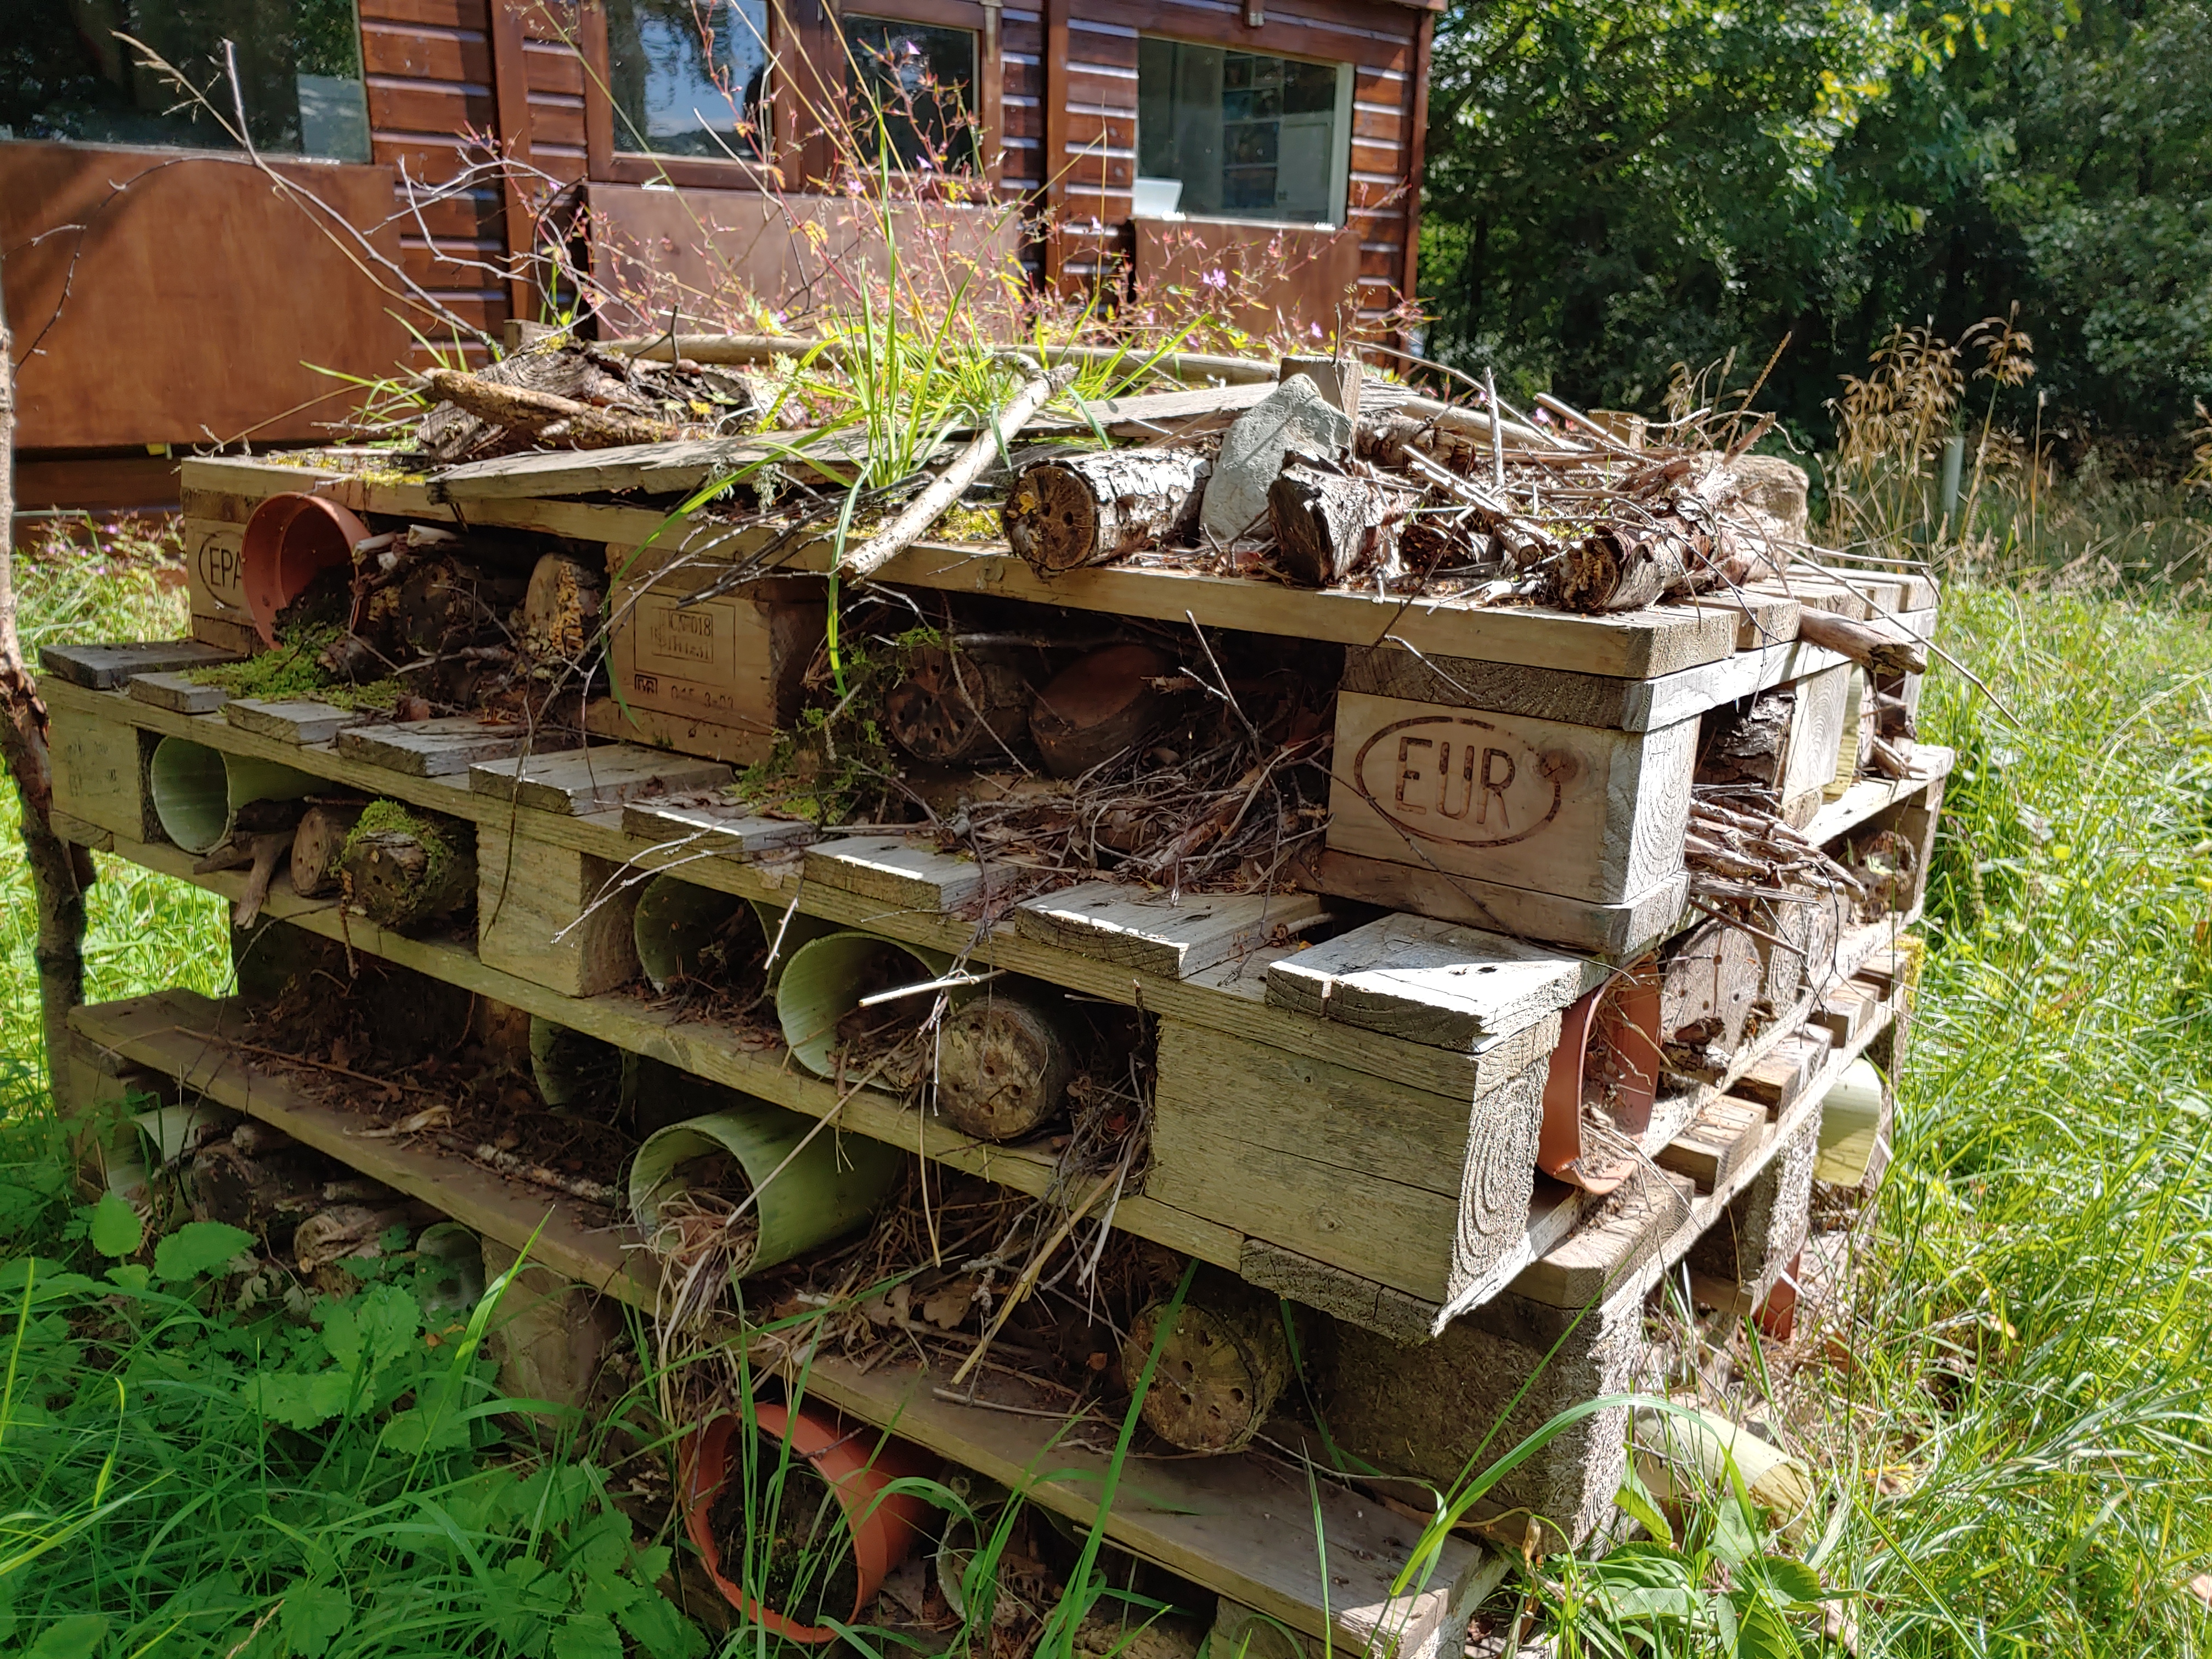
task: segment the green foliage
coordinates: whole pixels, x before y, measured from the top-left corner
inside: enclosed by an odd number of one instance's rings
[[[474,1651],[621,1659],[616,1619],[641,1654],[696,1659],[698,1637],[655,1587],[670,1564],[665,1546],[641,1544],[610,1499],[605,1473],[587,1459],[531,1468],[485,1460],[500,1404],[479,1343],[495,1303],[477,1309],[462,1340],[432,1345],[412,1286],[377,1283],[345,1300],[318,1299],[306,1320],[234,1313],[216,1275],[249,1237],[216,1224],[194,1224],[160,1242],[154,1272],[118,1267],[100,1280],[21,1256],[0,1267],[0,1315],[12,1329],[12,1384],[0,1422],[0,1501],[17,1554],[11,1572],[0,1562],[0,1624],[38,1653],[300,1656]]]
[[[333,675],[319,664],[320,653],[345,633],[337,623],[317,623],[279,629],[277,645],[242,660],[188,671],[188,677],[197,683],[218,687],[236,697],[275,701],[313,699],[346,708],[391,708],[402,693],[398,680],[390,678],[356,684]]]
[[[1951,8],[1907,0],[1771,0],[1745,10],[1545,0],[1478,6],[1462,2],[1440,23],[1431,94],[1423,264],[1436,353],[1455,364],[1492,363],[1521,392],[1548,385],[1575,401],[1656,412],[1671,362],[1698,367],[1736,353],[1739,386],[1789,334],[1766,398],[1802,436],[1826,428],[1825,405],[1894,322],[1930,320],[1948,337],[2016,302],[2044,361],[2057,436],[2073,444],[2099,428],[2169,444],[2212,380],[2212,228],[2201,185],[2212,168],[2212,7],[2191,0],[2084,9],[2068,0]],[[2024,392],[1999,406],[2017,420],[2034,404]]]

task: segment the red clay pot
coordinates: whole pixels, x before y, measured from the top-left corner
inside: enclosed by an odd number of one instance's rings
[[[264,644],[274,646],[276,618],[322,571],[337,565],[351,565],[355,544],[368,538],[370,531],[359,517],[327,499],[302,493],[286,493],[267,497],[249,518],[241,542],[241,578],[249,611]]]
[[[787,1437],[794,1454],[804,1457],[836,1492],[852,1534],[859,1586],[851,1620],[872,1601],[884,1580],[912,1553],[921,1535],[930,1506],[911,1493],[879,1497],[894,1480],[927,1473],[933,1462],[919,1449],[895,1439],[884,1440],[873,1426],[849,1424],[834,1413],[802,1406],[795,1414],[782,1405],[757,1404],[754,1419],[763,1435]],[[778,1636],[806,1644],[836,1640],[834,1628],[799,1625],[748,1597],[738,1584],[725,1577],[708,1516],[726,1478],[742,1474],[742,1461],[732,1451],[732,1441],[747,1431],[743,1416],[733,1413],[717,1418],[686,1441],[682,1455],[686,1531],[701,1552],[710,1577],[726,1599]]]

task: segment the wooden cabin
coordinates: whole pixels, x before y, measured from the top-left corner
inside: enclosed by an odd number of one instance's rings
[[[772,161],[793,187],[828,177],[834,157],[812,112],[866,73],[953,90],[976,125],[964,164],[986,170],[998,200],[1048,205],[1053,228],[1021,248],[1036,281],[1069,287],[1203,281],[1265,254],[1276,277],[1267,301],[1305,329],[1380,319],[1413,288],[1431,0],[848,0],[832,10],[811,0],[21,0],[21,35],[0,46],[0,247],[20,374],[17,483],[21,507],[163,505],[176,500],[174,456],[218,443],[266,447],[323,441],[359,392],[338,374],[375,379],[424,354],[390,296],[363,274],[388,261],[486,334],[540,313],[541,297],[513,273],[532,236],[523,195],[590,211],[580,256],[599,269],[626,259],[679,287],[735,280],[775,302],[806,279],[793,261],[792,212],[760,191],[760,167]],[[310,222],[319,210],[278,189],[205,109],[192,109],[113,35],[133,31],[236,120],[222,54],[230,41],[247,134],[259,159],[325,208],[335,237]],[[501,153],[528,170],[522,184],[485,165]],[[409,198],[441,183],[458,186],[420,210]],[[601,333],[621,334],[639,319],[600,317]]]

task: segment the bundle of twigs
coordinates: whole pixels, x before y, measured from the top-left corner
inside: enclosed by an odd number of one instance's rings
[[[1686,845],[1686,860],[1691,872],[1693,896],[1726,902],[1796,897],[1810,892],[1845,894],[1856,902],[1866,896],[1865,886],[1851,871],[1765,807],[1747,801],[1725,802],[1703,786],[1693,800]]]
[[[688,362],[655,362],[574,340],[513,355],[477,372],[435,368],[423,376],[419,388],[432,406],[412,433],[419,447],[433,464],[448,465],[543,447],[598,448],[743,432],[756,420],[760,404],[741,374]]]

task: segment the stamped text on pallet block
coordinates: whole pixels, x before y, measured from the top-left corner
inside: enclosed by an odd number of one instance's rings
[[[1618,902],[1681,868],[1698,724],[1695,719],[1642,734],[1348,692],[1339,695],[1328,844],[1332,850],[1602,902]]]

